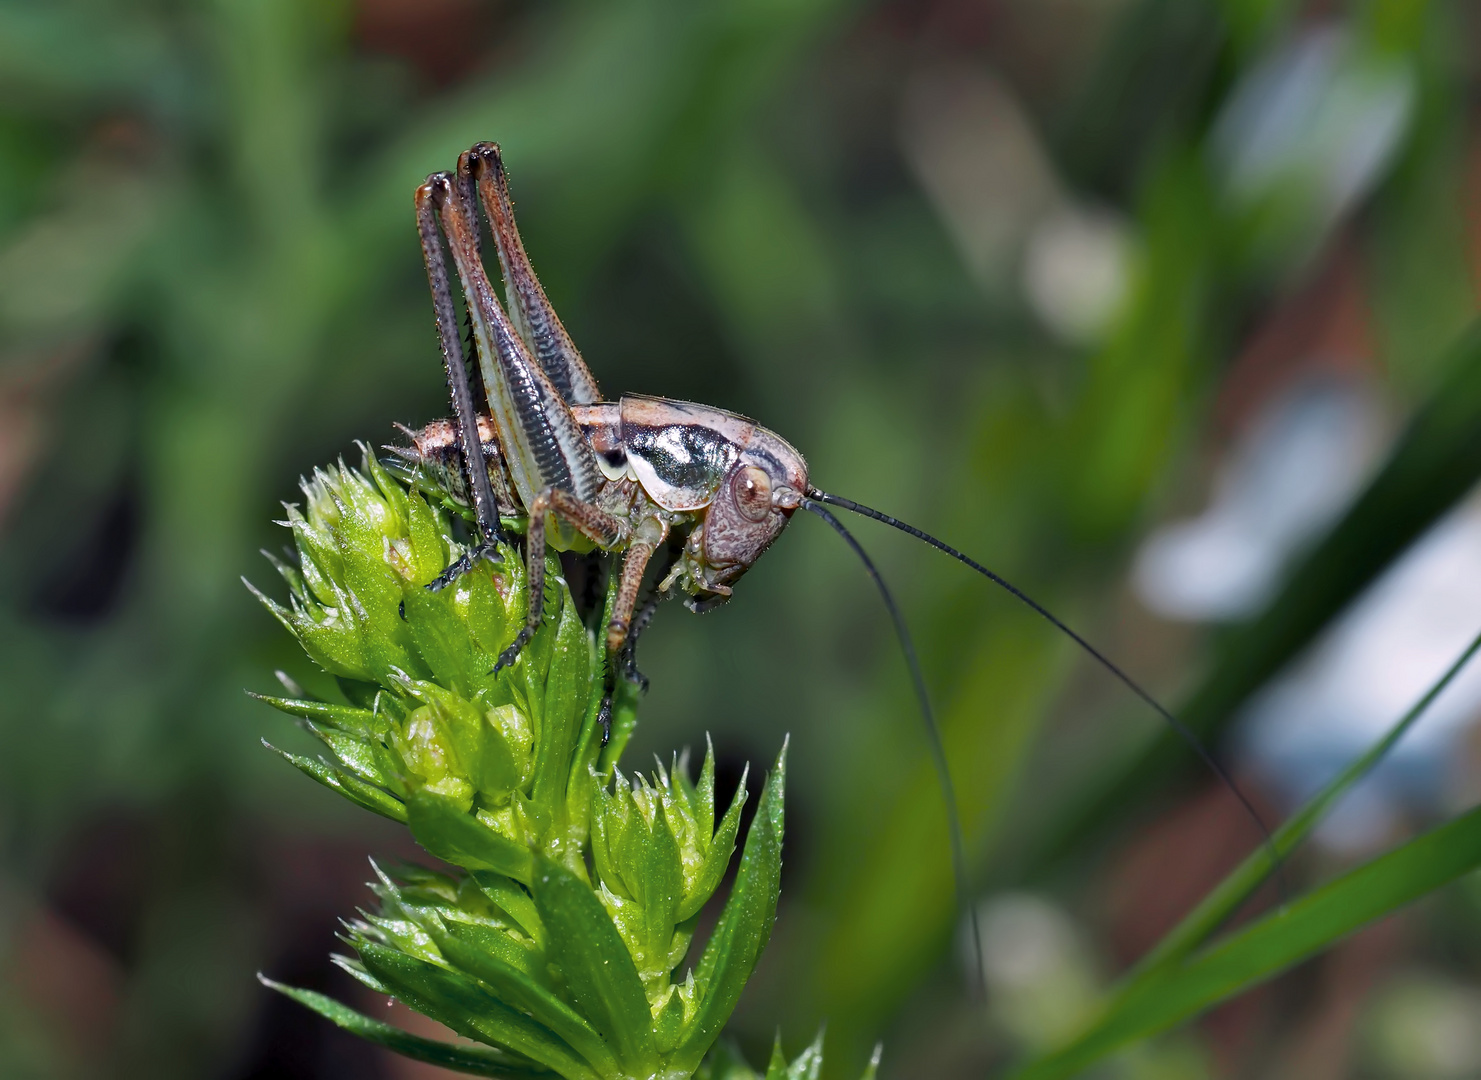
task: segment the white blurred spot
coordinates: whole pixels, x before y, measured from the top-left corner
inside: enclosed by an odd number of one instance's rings
[[[1284,243],[1314,242],[1382,177],[1408,127],[1416,94],[1414,75],[1403,56],[1379,52],[1343,28],[1329,25],[1303,31],[1281,43],[1243,77],[1214,126],[1212,144],[1214,169],[1231,201],[1246,208],[1284,202],[1289,212],[1277,215],[1276,228],[1298,225],[1306,237],[1283,237]]]
[[[1378,994],[1362,1029],[1385,1076],[1397,1076],[1412,1080],[1459,1080],[1481,1074],[1481,993],[1476,988],[1434,974],[1413,973],[1400,977]]]
[[[1076,207],[1061,187],[1032,124],[1012,92],[986,70],[963,64],[937,64],[913,73],[905,89],[900,119],[900,141],[906,158],[976,281],[989,296],[1007,296],[1018,285],[1032,310],[1053,334],[1074,345],[1091,344],[1102,336],[1119,309],[1127,291],[1133,245],[1128,224],[1108,211]]]
[[[1291,671],[1264,688],[1243,711],[1241,740],[1254,768],[1284,791],[1292,802],[1303,801],[1379,738],[1428,690],[1481,630],[1481,501],[1473,497],[1437,524],[1382,575]],[[1481,663],[1472,662],[1438,698],[1377,769],[1334,810],[1317,839],[1339,850],[1356,851],[1379,844],[1405,810],[1443,811],[1456,784],[1465,782],[1464,735],[1481,710]]]
[[[1328,377],[1301,382],[1266,406],[1225,462],[1216,476],[1210,508],[1198,518],[1173,523],[1156,530],[1143,544],[1135,560],[1133,583],[1140,599],[1151,610],[1167,618],[1193,621],[1238,619],[1258,611],[1274,593],[1290,560],[1342,512],[1366,476],[1382,445],[1384,427],[1380,410],[1369,392],[1354,382]]]
[[[984,900],[977,909],[982,939],[982,968],[992,1020],[1019,1044],[1029,1048],[1046,1046],[1071,1032],[1088,1014],[1097,1000],[1099,981],[1080,932],[1065,911],[1039,896],[1025,893],[1007,893]],[[971,943],[970,931],[964,930],[961,941]]]
[[[1025,987],[1053,976],[1055,972],[1077,962],[1079,948],[1074,929],[1064,914],[1045,900],[1026,894],[1016,894],[998,898],[982,906],[979,916],[983,940],[984,973],[992,986],[1008,990]]]
[[[1030,234],[1024,254],[1022,269],[1024,290],[1033,310],[1053,333],[1071,344],[1086,345],[1101,339],[1121,307],[1127,293],[1133,253],[1130,231],[1120,219],[1108,213],[1067,208],[1040,221]]]
[[[1061,200],[1058,184],[1032,127],[1012,93],[986,71],[977,67],[937,63],[913,73],[906,87],[900,119],[900,140],[905,156],[976,280],[990,293],[1007,289],[1024,240],[1033,224]]]

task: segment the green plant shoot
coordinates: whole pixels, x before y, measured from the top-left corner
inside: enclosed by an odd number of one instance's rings
[[[628,779],[616,767],[636,721],[634,691],[624,683],[614,704],[612,739],[603,747],[597,718],[602,691],[602,652],[551,558],[545,622],[513,668],[494,674],[495,660],[520,627],[526,607],[525,576],[517,551],[505,549],[438,593],[424,588],[464,551],[453,529],[454,504],[424,476],[394,477],[366,449],[359,470],[340,463],[302,483],[306,504],[287,508],[297,559],[272,561],[290,589],[286,606],[252,590],[334,680],[343,700],[321,701],[290,685],[290,696],[262,699],[294,717],[328,750],[321,758],[282,753],[297,768],[358,805],[407,825],[420,845],[457,871],[376,867],[378,911],[348,923],[344,939],[356,955],[335,960],[360,982],[446,1025],[469,1043],[430,1041],[367,1017],[323,995],[262,980],[346,1029],[410,1057],[476,1075],[604,1080],[704,1077],[733,1080],[756,1077],[730,1049],[710,1053],[766,945],[776,913],[781,865],[785,745],[764,783],[731,892],[698,958],[686,965],[702,909],[719,888],[737,843],[746,782],[717,819],[712,747],[693,781],[686,753],[651,776]],[[777,1051],[765,1075],[770,1080],[818,1076],[820,1042],[790,1063]]]

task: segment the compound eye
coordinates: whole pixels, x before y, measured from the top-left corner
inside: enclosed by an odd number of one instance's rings
[[[736,503],[742,515],[751,521],[762,522],[772,513],[770,478],[764,470],[755,466],[745,466],[739,471],[733,484],[733,490]]]

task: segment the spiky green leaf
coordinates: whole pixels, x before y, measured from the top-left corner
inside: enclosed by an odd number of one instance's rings
[[[448,923],[442,931],[434,934],[439,949],[450,963],[487,985],[502,1001],[528,1014],[565,1041],[605,1077],[621,1075],[619,1063],[601,1034],[578,1013],[530,974],[505,962],[488,947],[488,940],[495,934],[479,934],[480,928]]]
[[[533,874],[533,857],[530,849],[507,838],[489,828],[444,797],[422,790],[411,795],[406,803],[407,821],[418,843],[432,854],[446,861],[471,870],[491,870],[528,884]]]
[[[394,949],[366,941],[356,941],[356,948],[367,971],[410,1006],[446,1025],[462,1036],[508,1049],[571,1080],[600,1080],[599,1076],[577,1052],[551,1030],[503,1003],[491,992],[468,977]]]
[[[404,824],[408,821],[407,807],[398,798],[381,788],[324,761],[286,752],[263,740],[263,745],[281,756],[305,774],[364,808]]]
[[[745,845],[735,883],[718,923],[705,947],[695,974],[702,999],[685,1038],[673,1057],[675,1064],[690,1070],[696,1069],[731,1014],[770,935],[779,896],[783,826],[786,744],[765,784]]]
[[[687,891],[677,913],[677,920],[684,921],[696,914],[719,886],[733,854],[739,827],[741,812],[747,797],[745,782],[748,771],[743,776],[731,803],[712,839],[704,862]],[[713,798],[713,758],[707,755],[702,783],[707,783],[700,798]],[[707,821],[713,821],[713,811],[711,803]]]
[[[589,885],[552,859],[540,858],[532,886],[533,897],[550,937],[550,952],[576,1004],[629,1068],[657,1066],[649,1005],[634,962],[608,914]]]
[[[559,1075],[547,1069],[516,1064],[510,1056],[495,1048],[482,1045],[458,1045],[424,1038],[364,1015],[322,994],[281,984],[258,974],[262,984],[298,1002],[351,1033],[416,1061],[463,1073],[503,1080],[539,1080]]]

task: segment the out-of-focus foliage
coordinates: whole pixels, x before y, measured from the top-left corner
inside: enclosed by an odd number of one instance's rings
[[[1286,969],[1356,930],[1481,866],[1481,817],[1474,811],[1367,864],[1209,946],[1206,941],[1235,914],[1257,888],[1306,839],[1340,800],[1368,775],[1449,686],[1481,648],[1478,635],[1427,693],[1373,746],[1281,825],[1271,838],[1220,883],[1152,949],[1147,952],[1086,1030],[1020,1071],[1022,1076],[1071,1076],[1123,1045],[1164,1029]]]
[[[318,966],[337,914],[365,900],[363,854],[396,846],[256,747],[260,735],[299,753],[288,723],[240,694],[276,664],[315,690],[309,667],[236,582],[277,537],[265,520],[311,465],[446,410],[411,214],[412,187],[479,138],[503,144],[534,264],[605,389],[690,398],[750,413],[804,450],[818,485],[907,517],[1014,578],[1167,694],[1196,685],[1195,712],[1213,729],[1467,483],[1465,456],[1395,458],[1391,502],[1360,501],[1389,540],[1341,524],[1292,586],[1251,628],[1195,640],[1146,618],[1120,589],[1135,542],[1156,519],[1197,500],[1208,461],[1238,415],[1300,356],[1345,349],[1399,417],[1460,411],[1445,358],[1473,317],[1475,13],[1464,2],[1383,0],[1316,6],[1258,0],[998,0],[863,5],[657,0],[581,3],[217,0],[201,4],[11,0],[0,5],[0,703],[1,1071],[22,1076],[385,1075],[386,1064],[290,1020],[249,977],[258,967],[342,997],[354,988]],[[790,730],[793,803],[778,933],[736,1020],[749,1058],[760,1060],[779,1023],[790,1046],[829,1021],[829,1069],[856,1076],[877,1037],[888,1041],[881,1074],[977,1075],[1032,1046],[1033,1025],[972,1003],[962,989],[942,810],[901,667],[866,581],[815,523],[800,520],[713,617],[663,609],[642,650],[653,686],[633,753],[716,736],[721,788]],[[1089,987],[1150,937],[1132,915],[1195,899],[1178,874],[1138,856],[1190,790],[1195,762],[1157,747],[1157,728],[1043,627],[952,565],[868,531],[920,638],[952,763],[979,887],[1038,889],[1073,928]],[[1146,1048],[1127,1069],[1206,1075],[1209,1061],[1309,1062],[1309,1034],[1384,970],[1383,937],[1364,936],[1316,973],[1302,1009],[1264,1007]],[[1474,889],[1432,904],[1414,964],[1451,956],[1432,986],[1475,983]],[[1402,1059],[1404,1010],[1380,994],[1375,1071]],[[1038,968],[1018,965],[1002,985],[1025,986]]]

